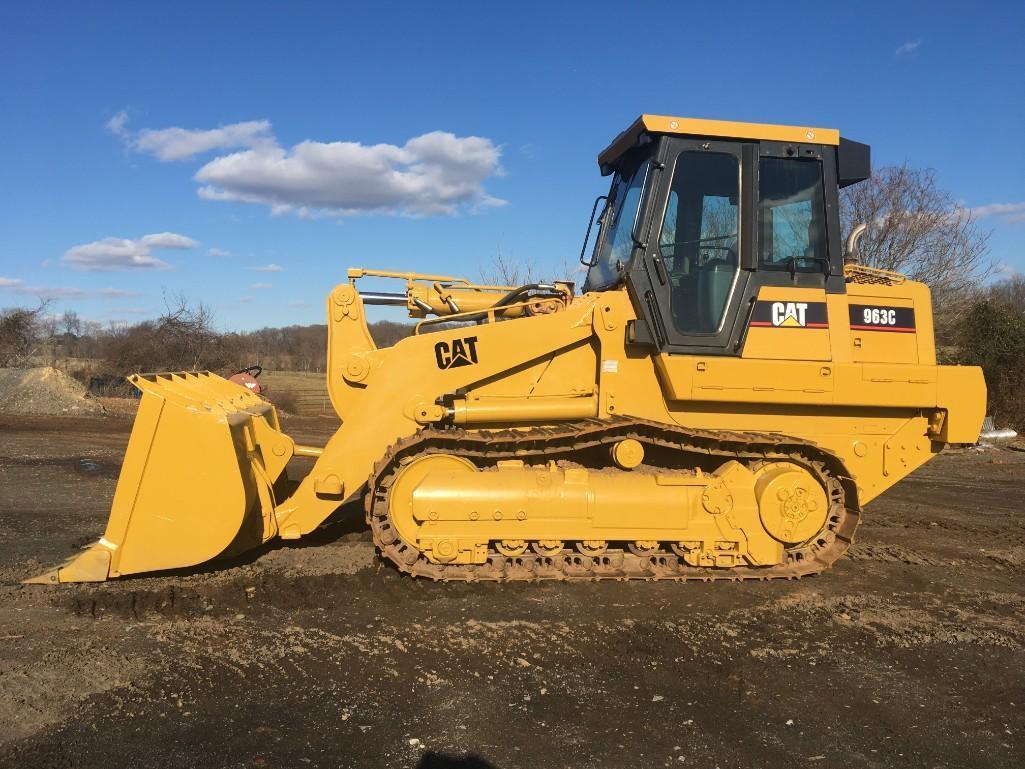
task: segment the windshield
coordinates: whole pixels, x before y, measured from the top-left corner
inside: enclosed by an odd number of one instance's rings
[[[599,219],[599,232],[584,288],[585,291],[603,287],[616,281],[619,277],[618,262],[624,265],[628,262],[633,248],[633,228],[650,162],[646,160],[634,168],[619,172],[614,177],[606,206]]]

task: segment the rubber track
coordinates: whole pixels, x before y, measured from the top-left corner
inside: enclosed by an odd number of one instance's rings
[[[855,502],[848,508],[846,500],[856,500],[855,486],[837,456],[812,443],[784,435],[695,430],[638,419],[617,417],[609,420],[592,419],[566,426],[497,431],[426,428],[396,443],[376,465],[368,481],[366,509],[375,542],[382,554],[402,571],[415,576],[444,581],[574,579],[666,579],[684,581],[794,579],[818,573],[828,568],[848,549],[860,518]],[[703,458],[720,457],[722,461],[737,460],[754,467],[765,461],[792,461],[805,467],[821,480],[831,505],[825,530],[810,543],[785,551],[785,561],[777,566],[693,567],[671,551],[644,557],[614,549],[597,556],[586,556],[567,550],[556,556],[525,555],[506,558],[490,548],[488,561],[480,565],[433,564],[420,551],[400,538],[389,517],[387,495],[403,463],[423,454],[441,453],[466,457],[483,470],[506,458],[543,463],[551,459],[572,460],[580,451],[610,444],[625,438],[636,438],[648,449],[655,447]]]

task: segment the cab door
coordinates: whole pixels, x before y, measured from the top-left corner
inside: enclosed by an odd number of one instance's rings
[[[757,171],[757,200],[754,225],[757,256],[756,277],[751,286],[750,310],[740,352],[744,358],[804,361],[826,361],[832,358],[830,307],[837,305],[828,301],[828,293],[843,293],[842,263],[834,238],[838,239],[837,226],[835,166],[830,153],[817,146],[802,146],[765,141],[760,144]]]
[[[665,139],[661,153],[657,191],[652,197],[641,260],[635,259],[627,283],[637,307],[642,307],[656,346],[695,353],[728,354],[736,337],[737,317],[752,273],[742,267],[751,260],[750,234],[743,231],[742,223],[750,220],[751,201],[745,180],[751,175],[756,146],[738,142],[677,139]]]

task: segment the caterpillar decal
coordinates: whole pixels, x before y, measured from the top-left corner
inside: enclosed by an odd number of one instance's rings
[[[450,342],[446,341],[438,342],[435,346],[436,363],[439,369],[445,369],[456,368],[476,364],[478,360],[476,345],[477,339],[475,335],[461,339],[455,339]]]
[[[828,318],[825,302],[791,302],[758,300],[753,309],[749,325],[753,327],[800,328],[814,328],[821,329],[828,328]]]

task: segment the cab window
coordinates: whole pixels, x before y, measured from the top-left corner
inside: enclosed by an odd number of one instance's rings
[[[658,250],[671,282],[670,309],[675,326],[683,334],[715,334],[720,328],[738,271],[739,191],[740,166],[736,156],[709,152],[683,152],[678,157],[673,174],[668,200],[659,235]]]
[[[810,272],[822,272],[827,260],[824,193],[821,162],[817,160],[770,157],[761,157],[759,164],[759,202],[758,211],[759,259],[763,268]]]
[[[638,165],[617,173],[614,179],[606,206],[599,220],[600,231],[585,285],[585,291],[604,287],[618,280],[620,273],[620,266],[628,263],[634,247],[632,232],[640,204],[650,162],[646,160]]]

